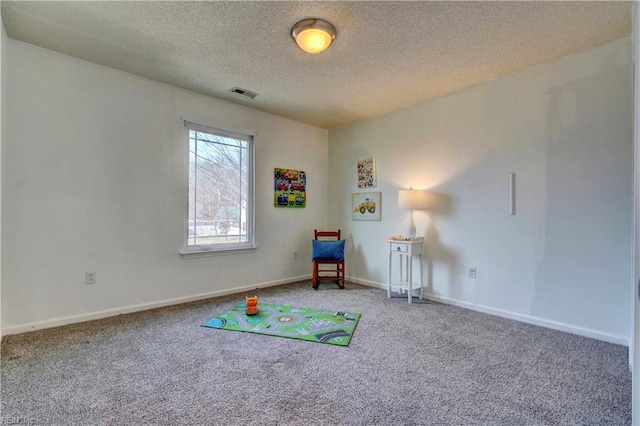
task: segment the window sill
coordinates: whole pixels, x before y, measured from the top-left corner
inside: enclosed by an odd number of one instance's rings
[[[197,258],[226,255],[239,254],[251,253],[256,252],[257,246],[252,246],[248,247],[241,247],[233,248],[229,247],[225,248],[212,248],[210,249],[202,248],[194,250],[183,250],[179,253],[183,259]]]

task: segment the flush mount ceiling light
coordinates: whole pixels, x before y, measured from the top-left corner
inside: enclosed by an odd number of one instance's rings
[[[295,24],[291,31],[291,35],[298,46],[303,50],[309,53],[319,53],[325,50],[332,42],[336,36],[336,28],[330,23],[320,19],[305,19]]]

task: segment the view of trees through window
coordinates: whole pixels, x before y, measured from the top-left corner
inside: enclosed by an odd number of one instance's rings
[[[247,214],[249,189],[250,143],[245,140],[236,139],[225,135],[204,132],[191,129],[189,133],[189,186],[188,231],[187,246],[248,242]]]

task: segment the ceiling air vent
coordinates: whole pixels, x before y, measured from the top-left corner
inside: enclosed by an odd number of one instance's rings
[[[231,93],[250,99],[254,99],[258,94],[245,89],[239,88],[240,87],[235,87],[230,90]]]

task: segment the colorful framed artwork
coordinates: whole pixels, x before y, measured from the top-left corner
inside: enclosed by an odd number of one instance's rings
[[[282,208],[306,208],[306,173],[303,171],[280,168],[274,168],[274,206]]]
[[[376,187],[376,181],[375,158],[371,158],[369,159],[361,160],[357,162],[358,188]]]
[[[352,220],[361,221],[381,221],[381,192],[365,192],[363,193],[352,193]]]

